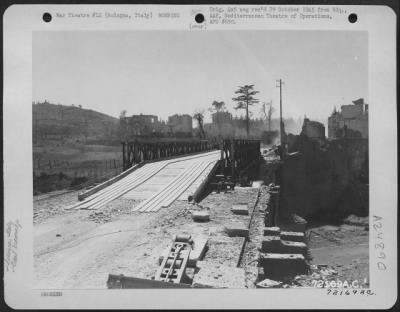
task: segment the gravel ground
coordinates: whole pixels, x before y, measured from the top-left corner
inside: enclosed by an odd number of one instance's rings
[[[103,207],[99,210],[63,210],[77,201],[78,191],[34,201],[34,241],[35,263],[35,288],[105,288],[107,278],[109,273],[148,278],[154,277],[158,267],[158,258],[170,243],[173,236],[180,233],[190,234],[194,237],[205,237],[209,239],[208,250],[203,261],[203,272],[199,269],[196,274],[211,274],[205,278],[215,279],[218,265],[226,272],[242,269],[245,274],[242,282],[240,277],[234,280],[222,279],[225,287],[253,288],[257,278],[257,259],[261,244],[265,210],[268,210],[269,196],[264,185],[260,190],[260,194],[250,229],[250,240],[246,243],[240,267],[236,267],[242,250],[243,238],[229,237],[224,229],[227,224],[233,222],[241,222],[248,227],[259,190],[255,188],[238,188],[229,193],[210,194],[198,205],[193,205],[185,201],[177,201],[172,205],[155,213],[140,213],[130,211],[139,202],[120,198]],[[306,235],[309,239],[309,247],[313,258],[310,274],[286,281],[281,281],[280,287],[314,287],[316,282],[327,281],[359,281],[361,286],[367,287],[369,278],[368,245],[368,227],[365,220],[352,217],[342,226],[319,225],[307,230]],[[233,204],[248,203],[250,210],[250,216],[235,216],[230,210]],[[210,221],[201,223],[192,221],[193,210],[206,210],[210,212]]]
[[[265,226],[264,219],[265,214],[268,210],[270,196],[267,190],[269,189],[265,186],[261,186],[260,191],[259,197],[254,211],[249,233],[249,240],[246,244],[241,263],[240,267],[244,268],[246,273],[246,288],[254,288],[257,281],[258,275],[258,260],[260,252],[260,248],[262,243],[263,237],[263,230]]]
[[[193,205],[185,201],[177,201],[169,207],[154,213],[142,213],[130,211],[138,202],[121,198],[114,201],[98,210],[63,210],[77,201],[78,191],[34,202],[34,221],[35,288],[44,289],[55,288],[94,289],[106,287],[108,273],[147,278],[153,278],[158,268],[158,258],[169,245],[174,234],[187,233],[195,237],[205,237],[209,239],[209,247],[203,262],[213,265],[223,264],[227,268],[236,268],[243,243],[243,238],[228,237],[224,227],[230,222],[241,222],[248,225],[251,216],[238,216],[231,213],[232,204],[254,202],[259,189],[247,188],[224,194],[211,194],[198,205]],[[190,212],[195,209],[206,209],[210,212],[211,220],[205,223],[194,222]],[[235,281],[234,287],[245,287],[244,279],[241,286]]]
[[[61,194],[56,196],[51,197],[51,195],[43,196],[44,195],[34,196],[33,207],[33,216],[34,224],[38,224],[48,219],[53,216],[57,215],[61,215],[67,212],[64,209],[64,208],[76,202],[77,202],[77,197],[80,191],[67,192],[69,193],[58,192],[52,195]]]

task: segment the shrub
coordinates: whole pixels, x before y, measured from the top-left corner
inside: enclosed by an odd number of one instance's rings
[[[70,187],[76,186],[86,182],[88,181],[88,178],[86,177],[77,177],[73,179],[70,185]]]

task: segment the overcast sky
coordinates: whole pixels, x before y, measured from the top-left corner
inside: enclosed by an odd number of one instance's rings
[[[305,115],[325,122],[335,106],[339,107],[361,97],[368,101],[367,32],[311,31],[193,31],[117,31],[101,32],[71,31],[67,32],[36,32],[33,38],[33,101],[48,100],[53,103],[81,105],[117,117],[124,108],[129,114],[155,114],[164,119],[175,113],[193,114],[197,109],[208,109],[213,100],[224,101],[230,111],[237,115],[232,98],[239,85],[254,84],[261,102],[272,100],[275,107],[275,118],[279,115],[279,90],[276,86],[276,79],[282,78],[285,83],[283,91],[283,116],[297,118]],[[252,109],[257,115],[260,110],[258,106]]]

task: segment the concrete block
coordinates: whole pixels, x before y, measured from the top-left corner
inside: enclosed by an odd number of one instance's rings
[[[205,210],[201,210],[203,211],[193,211],[192,213],[192,217],[195,222],[208,222],[210,219],[210,215],[209,211]]]
[[[282,287],[283,283],[284,282],[272,280],[267,278],[260,282],[256,284],[256,288],[278,288]]]
[[[262,252],[271,253],[295,254],[301,254],[305,255],[306,253],[306,244],[302,242],[297,242],[287,241],[281,240],[280,236],[265,236],[262,242]]]
[[[208,243],[208,239],[206,238],[195,238],[194,241],[193,248],[190,254],[189,259],[192,259],[198,261],[203,259],[206,252]]]
[[[280,225],[281,231],[284,232],[298,232],[305,233],[307,224],[303,223],[292,223],[290,224],[284,224]]]
[[[302,242],[298,242],[288,241],[281,240],[282,248],[282,253],[295,254],[301,254],[306,255],[306,244]]]
[[[282,231],[280,234],[280,236],[282,240],[298,242],[305,242],[305,234],[302,232],[292,232]]]
[[[244,269],[231,266],[227,266],[219,264],[202,261],[201,264],[199,262],[199,270],[195,275],[192,284],[194,288],[210,287],[217,288],[245,288],[245,271]]]
[[[231,210],[234,214],[241,215],[248,215],[249,213],[248,205],[246,204],[241,204],[237,205],[233,205],[231,209]]]
[[[244,224],[240,223],[234,223],[227,225],[225,228],[226,233],[231,237],[237,236],[244,237],[248,237],[249,231],[249,229]]]
[[[258,181],[253,181],[252,186],[252,188],[260,188],[264,183],[264,181],[262,180],[256,180]]]
[[[281,240],[279,236],[265,236],[262,242],[262,252],[273,253],[277,253],[282,252],[282,247]]]
[[[280,236],[280,232],[281,232],[279,227],[265,227],[264,230],[264,236]]]
[[[260,253],[259,261],[259,265],[264,268],[264,276],[267,278],[280,280],[284,277],[299,275],[307,273],[307,265],[304,256],[301,254],[293,254],[271,253]]]

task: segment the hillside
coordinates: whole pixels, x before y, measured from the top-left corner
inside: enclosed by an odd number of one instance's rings
[[[46,102],[32,104],[33,132],[33,141],[51,139],[108,139],[115,138],[117,134],[119,119],[107,115],[90,109],[85,109],[80,106],[69,106],[57,104],[53,104]]]

